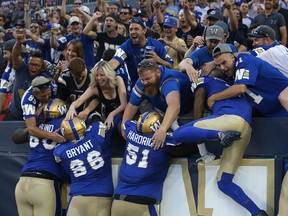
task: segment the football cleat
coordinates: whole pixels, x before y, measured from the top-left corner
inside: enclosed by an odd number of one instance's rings
[[[201,162],[205,164],[209,163],[215,160],[216,156],[212,153],[207,152],[207,154],[202,156],[196,160],[197,164],[199,162]]]
[[[51,99],[49,102],[44,105],[43,111],[44,117],[46,120],[49,119],[53,119],[58,118],[65,115],[67,112],[67,107],[66,103],[63,100],[56,98],[55,99]]]
[[[232,144],[235,140],[239,140],[241,135],[241,133],[237,131],[228,131],[224,132],[220,132],[219,131],[218,136],[220,140],[220,144],[221,144],[223,148],[226,148],[232,145]]]
[[[263,210],[262,210],[257,214],[252,216],[268,216],[268,214]]]
[[[144,134],[152,134],[159,129],[160,126],[163,119],[161,115],[157,112],[153,110],[150,110],[140,115],[137,122],[137,131]]]
[[[72,118],[74,119],[68,120],[64,119],[61,124],[61,132],[64,137],[69,141],[73,142],[77,142],[82,139],[83,139],[86,133],[86,125],[84,121],[77,117]]]

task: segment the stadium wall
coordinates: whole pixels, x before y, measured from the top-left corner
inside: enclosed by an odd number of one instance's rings
[[[214,153],[218,159],[208,165],[198,164],[195,161],[198,156],[195,151],[195,145],[190,145],[180,146],[172,162],[164,185],[163,200],[159,207],[161,216],[194,216],[198,215],[213,216],[246,216],[250,215],[245,209],[234,203],[231,199],[220,192],[217,187],[216,178],[216,173],[219,168],[220,156],[222,150],[218,142],[207,142],[207,147],[209,151]],[[287,160],[288,148],[288,140],[287,136],[288,132],[288,118],[255,118],[253,121],[253,132],[251,141],[248,147],[239,169],[235,176],[234,181],[241,186],[250,197],[263,209],[267,210],[269,216],[277,215],[279,198],[282,179],[284,175],[284,165]],[[1,133],[0,142],[0,163],[3,167],[0,170],[0,211],[2,215],[17,216],[17,211],[14,193],[14,189],[20,175],[21,169],[26,161],[28,156],[29,148],[28,144],[16,145],[12,143],[11,138],[13,131],[20,127],[24,127],[24,122],[0,122],[0,129]],[[113,141],[113,168],[114,186],[117,183],[118,173],[125,144],[116,135]],[[63,208],[67,205],[69,186],[63,186]],[[181,124],[189,122],[189,118],[180,119]]]

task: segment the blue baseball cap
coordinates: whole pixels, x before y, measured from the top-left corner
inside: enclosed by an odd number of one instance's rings
[[[163,27],[166,27],[164,26],[169,27],[177,27],[178,24],[176,19],[172,17],[167,17],[164,22]]]

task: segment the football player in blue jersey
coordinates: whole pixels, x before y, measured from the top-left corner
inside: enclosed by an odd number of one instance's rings
[[[232,181],[237,170],[246,148],[249,143],[251,135],[252,107],[243,97],[233,97],[233,98],[217,101],[213,107],[212,116],[196,120],[181,127],[174,131],[173,136],[176,142],[190,142],[202,139],[202,140],[219,138],[224,148],[221,157],[221,161],[220,168],[217,175],[217,180],[218,188],[225,194],[231,197],[232,199],[245,208],[254,216],[266,216],[267,214],[256,205],[245,193],[241,188]],[[229,85],[223,80],[213,77],[206,76],[208,77],[199,77],[198,79],[197,86],[195,83],[194,118],[199,118],[203,113],[205,98],[229,88]],[[239,135],[241,132],[241,139],[239,139]],[[234,142],[232,146],[228,146],[233,142]]]
[[[107,131],[107,127],[101,122],[95,122],[86,130],[85,122],[76,116],[72,119],[63,121],[61,125],[61,131],[68,141],[65,143],[57,146],[54,151],[55,160],[60,163],[62,167],[70,177],[71,181],[70,186],[70,199],[67,214],[69,216],[81,216],[85,215],[104,216],[110,216],[113,191],[111,155],[111,139],[115,126]],[[120,117],[116,116],[114,119],[114,126],[120,121]]]
[[[46,103],[43,109],[43,113],[46,119],[46,121],[39,124],[38,127],[42,131],[43,137],[38,137],[30,133],[29,136],[30,151],[28,160],[21,171],[21,176],[15,188],[15,193],[17,208],[19,216],[60,216],[61,214],[60,195],[58,181],[61,177],[61,167],[54,161],[53,150],[57,143],[57,142],[47,137],[53,137],[46,134],[55,134],[59,132],[61,123],[67,110],[66,104],[62,101],[58,99],[54,99]],[[56,138],[56,135],[52,136]]]
[[[157,204],[159,204],[162,199],[162,194],[163,186],[169,167],[171,157],[167,150],[169,144],[175,145],[171,135],[167,135],[163,147],[155,151],[152,147],[152,141],[153,133],[158,129],[162,121],[161,115],[154,111],[147,111],[139,117],[138,122],[130,120],[125,122],[124,125],[125,135],[127,140],[125,152],[119,173],[119,181],[115,191],[114,199],[112,205],[112,209],[111,216],[118,216],[152,215],[154,216],[159,215],[157,208]]]
[[[137,70],[139,77],[131,93],[130,100],[125,109],[123,117],[123,122],[133,118],[137,112],[139,107],[143,101],[147,99],[157,111],[160,110],[163,114],[165,113],[163,121],[159,129],[154,133],[153,138],[155,148],[162,146],[166,137],[166,133],[170,127],[174,130],[175,128],[179,127],[177,121],[178,115],[182,115],[190,112],[193,108],[193,94],[191,90],[191,83],[189,80],[187,75],[175,70],[167,68],[163,66],[158,66],[156,62],[152,59],[144,59],[138,66]]]
[[[216,101],[233,97],[244,94],[246,99],[264,116],[279,117],[283,117],[288,116],[288,78],[283,75],[280,71],[268,63],[256,57],[246,54],[239,54],[237,57],[233,55],[230,47],[225,44],[218,44],[216,48],[213,50],[214,62],[222,71],[225,74],[229,77],[234,78],[234,84],[223,91],[211,95],[208,99],[208,105],[211,109]]]

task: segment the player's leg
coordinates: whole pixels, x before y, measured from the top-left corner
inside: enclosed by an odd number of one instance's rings
[[[279,100],[282,105],[286,110],[288,113],[288,87],[286,87],[280,94],[278,97]]]
[[[112,198],[110,197],[105,197],[85,196],[74,196],[70,202],[68,209],[67,216],[80,216],[84,215],[105,216],[110,216],[111,214],[111,208]]]
[[[288,207],[287,202],[288,204],[288,171],[288,164],[286,164],[285,167],[286,173],[282,182],[280,198],[279,203],[279,211],[278,215],[280,216],[284,216],[287,215],[288,211]]]
[[[219,130],[214,126],[220,123],[221,122],[222,116],[209,116],[209,117],[199,120],[194,121],[183,126],[182,126],[175,131],[174,130],[173,137],[176,142],[192,142],[204,140],[219,139],[223,147],[227,147],[231,145],[232,144],[234,140],[240,139],[240,132],[236,131],[231,131],[231,129],[227,128],[227,130]]]
[[[241,139],[234,142],[232,146],[224,149],[221,158],[221,163],[220,168],[218,172],[217,180],[218,188],[225,194],[230,197],[236,202],[248,210],[252,215],[256,215],[262,211],[246,194],[238,185],[233,182],[234,174],[236,173],[245,151],[249,143],[251,135],[251,129],[249,124],[243,119],[239,117],[233,117],[226,122],[234,122],[233,127],[232,125],[232,130],[236,130],[241,132]]]
[[[19,216],[33,216],[33,206],[28,202],[27,191],[28,186],[29,182],[25,180],[25,177],[20,177],[15,189],[15,195],[17,207],[18,213]]]
[[[34,180],[32,180],[33,190],[32,187],[30,192],[29,192],[31,199],[32,204],[33,202],[33,208],[34,216],[54,216],[56,212],[57,200],[59,201],[60,200],[56,198],[56,194],[54,180],[38,178],[30,178]]]
[[[111,214],[111,216],[133,216],[137,215],[142,216],[157,216],[159,215],[159,211],[157,207],[157,205],[148,205],[138,204],[121,200],[113,200]]]

